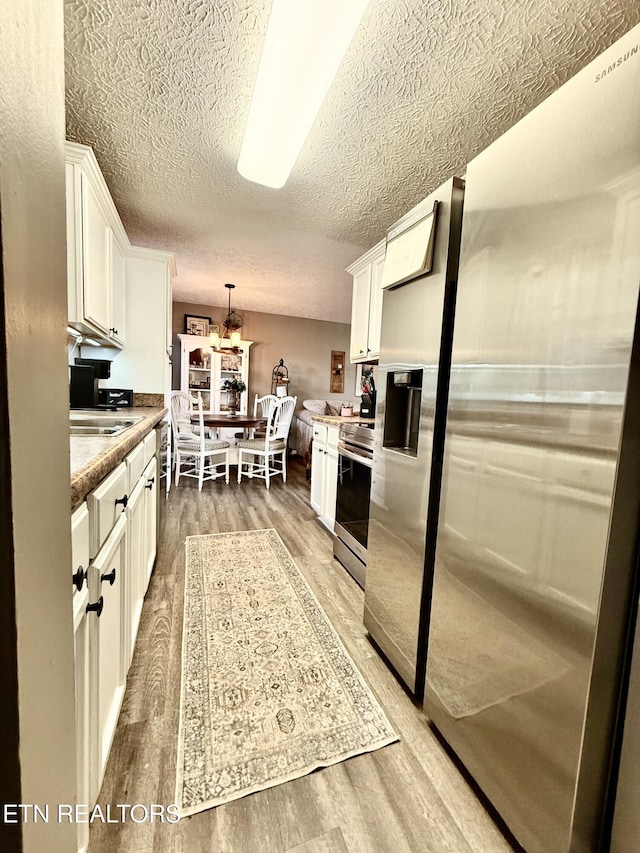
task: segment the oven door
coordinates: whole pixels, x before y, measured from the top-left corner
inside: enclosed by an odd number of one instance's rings
[[[335,533],[359,558],[366,565],[369,514],[369,502],[371,482],[371,460],[347,449],[341,444],[339,448],[336,516]]]

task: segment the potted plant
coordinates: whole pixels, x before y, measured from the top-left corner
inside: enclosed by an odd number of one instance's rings
[[[228,409],[230,414],[237,414],[240,403],[240,394],[245,391],[247,386],[243,380],[237,377],[234,377],[230,379],[224,379],[221,386],[221,390],[226,391],[228,396]]]

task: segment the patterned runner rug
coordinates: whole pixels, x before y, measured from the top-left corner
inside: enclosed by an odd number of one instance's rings
[[[182,817],[305,775],[315,770],[399,740],[275,529],[261,530],[187,537],[181,691],[176,796]]]

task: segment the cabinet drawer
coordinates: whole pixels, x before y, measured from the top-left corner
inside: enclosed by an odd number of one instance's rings
[[[87,501],[90,517],[90,556],[94,558],[104,542],[125,508],[123,500],[127,498],[127,489],[128,475],[126,463],[122,462],[95,490],[88,495]]]
[[[80,590],[74,582],[73,589],[73,596],[74,618],[77,609],[81,609],[84,605],[84,600],[87,596],[86,574],[89,562],[90,546],[89,515],[87,506],[84,502],[71,516],[72,560],[72,574],[80,573],[79,577],[83,580]]]
[[[320,443],[325,443],[327,439],[327,425],[321,424],[314,422],[313,427],[313,441]]]
[[[144,465],[146,466],[152,459],[156,452],[156,433],[154,429],[144,438]]]
[[[155,458],[152,458],[148,465],[146,467],[144,473],[144,483],[146,488],[152,491],[152,487],[155,483],[157,476],[157,463]]]
[[[101,784],[121,706],[126,676],[127,637],[126,632],[126,589],[127,585],[126,570],[126,517],[121,516],[92,564],[93,576],[92,582],[96,590],[96,600],[102,599],[102,610],[96,623],[97,633],[97,675],[98,697],[97,706],[94,710],[98,723],[98,789]]]
[[[125,459],[128,471],[128,483],[127,488],[128,494],[131,494],[143,472],[145,465],[145,449],[144,442],[140,442],[127,456]]]
[[[336,450],[337,451],[338,444],[339,438],[339,427],[335,425],[328,425],[327,428],[326,438],[328,446]]]

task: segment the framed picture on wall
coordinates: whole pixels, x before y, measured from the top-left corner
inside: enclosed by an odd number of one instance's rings
[[[337,351],[331,350],[331,357],[330,388],[330,393],[344,393],[344,375],[345,355],[345,351]]]
[[[188,334],[201,336],[205,336],[209,334],[209,326],[211,323],[211,318],[202,316],[185,314],[185,333]]]

